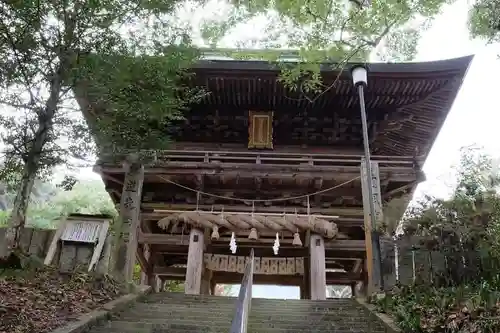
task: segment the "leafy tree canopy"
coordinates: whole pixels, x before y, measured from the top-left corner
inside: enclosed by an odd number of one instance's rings
[[[116,108],[113,113],[115,119],[103,121],[99,126],[100,140],[115,148],[142,149],[144,140],[151,144],[150,131],[144,132],[153,118],[163,125],[170,119],[176,117],[193,95],[187,92],[181,100],[182,86],[175,84],[182,79],[186,61],[194,52],[178,55],[189,48],[190,40],[184,29],[177,26],[173,17],[180,2],[160,0],[107,0],[101,1],[87,0],[61,1],[9,1],[0,3],[0,121],[0,131],[3,143],[2,180],[15,181],[18,185],[6,238],[9,252],[16,248],[35,179],[50,176],[53,166],[81,161],[93,156],[95,148],[86,124],[74,102],[73,94],[84,75],[97,70],[104,72],[93,83],[103,87],[111,87],[112,92],[104,95],[106,104],[100,106]],[[159,56],[138,66],[130,60],[103,63],[99,57],[104,55],[114,60],[118,56],[126,57]],[[144,76],[150,81],[145,85]],[[88,54],[97,54],[97,59]],[[95,65],[106,65],[100,69]]]
[[[91,109],[83,110],[90,123],[91,132],[96,139],[99,151],[115,154],[126,152],[138,152],[144,150],[152,150],[165,149],[171,140],[165,134],[165,129],[171,121],[181,119],[189,104],[198,101],[201,97],[204,90],[190,87],[186,84],[192,74],[190,70],[193,62],[199,55],[196,49],[183,45],[166,47],[164,55],[123,56],[89,55],[85,57],[83,69],[79,73],[78,82],[75,89],[78,98],[83,103],[92,102]]]
[[[432,18],[437,15],[443,5],[453,2],[449,0],[423,0],[417,1],[401,0],[395,1],[375,0],[368,6],[363,6],[362,1],[354,0],[347,1],[329,0],[301,0],[297,1],[283,0],[273,1],[234,0],[224,4],[226,9],[223,19],[213,18],[205,20],[202,30],[202,35],[210,47],[217,47],[224,38],[242,28],[243,24],[248,24],[265,26],[260,37],[240,43],[239,48],[287,48],[298,50],[298,59],[307,63],[284,71],[284,82],[291,83],[307,73],[310,82],[317,81],[309,89],[321,89],[317,74],[319,67],[313,63],[328,61],[340,62],[341,67],[345,61],[365,61],[372,52],[376,51],[379,58],[392,61],[411,60],[415,56],[417,43],[421,32],[425,29]],[[268,52],[259,56],[274,60],[280,52]],[[248,57],[248,53],[244,51],[241,56]],[[232,53],[231,56],[237,57],[239,53]]]
[[[478,0],[480,1],[475,1],[469,13],[469,29],[472,36],[484,39],[489,43],[500,42],[500,0]]]

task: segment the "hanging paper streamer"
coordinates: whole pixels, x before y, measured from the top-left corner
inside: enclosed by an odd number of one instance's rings
[[[231,238],[229,246],[232,253],[233,254],[235,254],[237,249],[237,247],[235,238],[235,234],[236,233],[232,232]]]
[[[280,246],[279,240],[279,236],[277,232],[276,234],[276,238],[273,246],[274,255],[278,255],[279,246]]]

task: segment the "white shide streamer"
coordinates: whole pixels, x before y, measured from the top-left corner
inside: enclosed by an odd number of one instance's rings
[[[274,255],[278,255],[279,246],[280,246],[279,240],[279,236],[277,232],[276,234],[276,238],[273,246]]]
[[[232,253],[233,254],[235,254],[237,249],[237,246],[235,236],[235,234],[236,233],[232,232],[231,238],[229,246]]]

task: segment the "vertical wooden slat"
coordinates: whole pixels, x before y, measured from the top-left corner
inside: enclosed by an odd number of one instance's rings
[[[63,233],[67,223],[66,219],[65,219],[60,222],[59,227],[52,238],[52,240],[46,256],[44,262],[45,265],[50,265],[55,255],[57,250],[58,242],[62,234]]]
[[[90,272],[94,270],[100,257],[105,244],[107,234],[109,226],[109,221],[105,220],[106,221],[103,221],[100,229],[99,230],[98,242],[96,247],[94,249],[88,270]]]

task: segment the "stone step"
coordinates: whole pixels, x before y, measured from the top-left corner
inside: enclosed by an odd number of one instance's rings
[[[126,312],[115,316],[115,318],[126,319],[144,319],[142,320],[157,319],[169,320],[172,318],[192,318],[196,319],[209,317],[213,320],[229,320],[233,318],[234,313],[220,313],[216,311],[212,312],[207,311],[203,312],[186,312],[182,311],[160,312],[143,312],[136,311],[132,312]],[[329,314],[311,314],[289,315],[282,315],[274,313],[260,314],[250,313],[250,319],[258,321],[270,321],[297,322],[309,320],[319,321],[320,320],[336,320],[340,322],[351,321],[348,317],[353,317],[352,321],[357,321],[360,316],[366,314],[351,312],[353,313]]]
[[[92,330],[91,333],[229,333],[229,329],[210,329],[205,327],[197,329],[188,328],[184,329],[159,329],[153,330],[150,328],[146,328],[100,328]],[[366,333],[367,331],[351,329],[343,331],[338,331],[326,330],[322,331],[314,330],[308,330],[300,332],[296,330],[284,329],[278,328],[266,329],[265,332],[248,328],[247,333],[334,333]],[[387,331],[383,329],[378,329],[374,330],[370,330],[369,333],[387,333]]]
[[[218,296],[206,295],[187,295],[180,293],[170,293],[166,292],[164,293],[157,293],[147,298],[149,302],[159,301],[167,299],[175,299],[183,301],[209,301],[207,302],[214,301],[220,303],[232,303],[236,302],[237,298],[235,297]],[[256,298],[251,299],[253,302],[271,304],[283,303],[288,304],[307,304],[330,303],[335,303],[339,304],[344,303],[348,303],[352,302],[352,299],[329,299],[321,301],[309,300],[285,299],[274,299]]]
[[[354,326],[369,323],[369,319],[357,317],[345,318],[341,318],[333,316],[325,317],[302,317],[297,320],[288,320],[284,318],[274,317],[269,317],[265,318],[257,317],[251,315],[249,319],[250,323],[266,325],[281,325],[285,326],[290,325],[301,325],[304,323],[311,325],[326,323],[334,324],[338,326]],[[214,325],[222,325],[230,323],[233,318],[232,316],[222,317],[211,316],[201,317],[188,316],[184,314],[170,316],[166,316],[162,318],[157,318],[147,317],[143,315],[126,314],[119,317],[113,317],[113,321],[122,321],[146,323],[157,324],[170,324],[174,318],[176,322],[190,322],[199,323],[200,318],[210,318],[210,323]]]
[[[215,300],[219,302],[227,301],[228,302],[235,302],[237,299],[237,297],[220,296],[206,295],[186,295],[182,293],[174,293],[165,292],[161,293],[157,293],[147,298],[153,300],[168,298],[186,300]],[[325,300],[320,301],[314,300],[283,299],[252,298],[255,301],[260,301],[270,303],[278,303],[282,302],[291,303],[310,303],[333,302],[348,302],[352,299],[342,298],[337,298],[339,299],[332,298]]]
[[[292,306],[286,305],[271,306],[267,304],[260,304],[252,301],[251,304],[255,309],[263,309],[267,310],[272,309],[282,309],[302,311],[305,310],[309,311],[310,310],[317,311],[328,309],[358,309],[361,305],[354,300],[350,303],[340,304],[321,304],[299,305]],[[184,302],[176,302],[172,301],[167,303],[145,303],[141,302],[136,304],[142,304],[152,308],[159,308],[182,307],[186,308],[193,307],[200,307],[211,308],[215,307],[223,309],[230,309],[235,308],[236,304],[201,303],[193,302],[192,303]]]
[[[299,302],[289,302],[285,301],[279,302],[268,302],[252,299],[252,305],[261,308],[279,308],[296,309],[327,308],[356,308],[360,306],[355,300],[351,300],[339,302],[335,301],[321,301],[316,303],[310,302],[305,302],[302,304]],[[213,300],[180,300],[173,298],[163,298],[154,301],[148,300],[141,302],[145,304],[166,306],[171,305],[183,305],[190,306],[194,305],[199,306],[206,306],[215,305],[226,308],[235,306],[237,302],[220,302]]]
[[[220,310],[208,311],[185,311],[181,310],[161,311],[146,311],[134,309],[134,310],[126,312],[116,315],[117,318],[133,318],[156,319],[163,319],[176,318],[181,316],[187,318],[205,318],[208,316],[215,319],[223,319],[232,318],[235,312],[220,312]],[[250,318],[254,318],[262,321],[269,320],[300,321],[309,319],[314,320],[320,320],[323,318],[329,320],[336,319],[340,321],[348,321],[348,317],[357,318],[370,315],[361,310],[357,312],[343,312],[319,313],[306,313],[294,314],[274,312],[258,313],[251,311]]]
[[[290,311],[286,309],[260,309],[252,306],[251,311],[251,316],[262,317],[283,317],[288,319],[293,318],[311,317],[334,316],[340,317],[353,315],[356,316],[360,314],[365,315],[369,315],[368,311],[362,308],[344,309],[335,309],[335,308],[316,310],[294,311]],[[186,313],[192,316],[202,317],[207,314],[217,316],[231,316],[235,313],[235,308],[227,309],[222,309],[218,307],[209,308],[197,307],[167,307],[169,308],[147,307],[138,305],[133,308],[132,313],[145,313],[149,319],[149,317],[159,318],[169,316],[174,316],[178,314]]]
[[[235,310],[236,298],[230,297],[199,295],[185,295],[181,293],[157,293],[150,296],[126,310],[113,316],[110,321],[98,327],[91,329],[88,333],[198,333],[228,333]],[[303,332],[326,333],[332,332],[341,333],[386,333],[382,324],[370,314],[368,310],[352,299],[327,300],[323,301],[296,300],[254,299],[252,303],[248,326],[248,333],[298,333]]]
[[[102,326],[92,331],[92,333],[103,332],[134,332],[141,333],[143,332],[154,333],[178,331],[189,332],[229,332],[231,324],[221,325],[212,324],[208,325],[202,322],[178,322],[167,324],[119,321],[115,321]],[[375,327],[371,328],[367,325],[362,327],[340,326],[334,324],[310,325],[304,324],[299,326],[295,325],[286,326],[280,325],[262,325],[249,323],[248,332],[258,332],[260,333],[273,331],[288,332],[334,332],[338,333],[351,332],[359,332],[384,333],[384,329]]]

